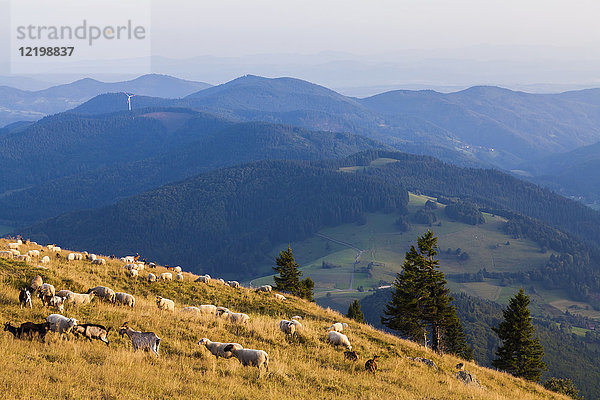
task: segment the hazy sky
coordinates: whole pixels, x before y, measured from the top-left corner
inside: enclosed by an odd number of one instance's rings
[[[242,0],[192,1],[188,0],[153,0],[153,42],[155,54],[184,58],[187,52],[198,55],[235,56],[260,53],[314,53],[322,51],[338,51],[359,54],[383,53],[415,48],[452,48],[476,45],[522,45],[573,47],[595,51],[600,50],[600,30],[598,24],[600,13],[600,1],[584,0],[491,0]]]

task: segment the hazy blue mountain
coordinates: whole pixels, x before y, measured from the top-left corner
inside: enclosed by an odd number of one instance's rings
[[[211,86],[207,83],[182,80],[171,76],[151,74],[142,76],[132,80],[120,82],[102,82],[88,78],[83,79],[67,84],[59,85],[36,91],[21,90],[6,86],[0,86],[0,126],[22,120],[37,120],[48,114],[52,114],[68,110],[100,94],[111,92],[129,92],[142,96],[151,96],[167,98],[179,98]]]
[[[298,160],[314,160],[343,157],[365,149],[382,149],[386,147],[369,139],[346,133],[317,132],[295,127],[258,122],[230,124],[219,120],[215,129],[207,129],[207,121],[201,117],[195,117],[180,129],[199,133],[195,141],[183,145],[165,154],[135,161],[124,160],[107,167],[47,181],[28,188],[0,196],[0,219],[16,225],[21,225],[75,210],[98,207],[111,204],[120,199],[210,170],[252,161],[275,159]]]

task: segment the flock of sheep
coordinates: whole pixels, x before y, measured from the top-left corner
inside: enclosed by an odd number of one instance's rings
[[[37,336],[43,340],[48,331],[55,332],[62,337],[70,333],[92,340],[99,340],[109,345],[108,334],[111,328],[96,324],[81,324],[76,319],[63,316],[65,305],[74,306],[89,304],[95,298],[111,303],[134,308],[136,303],[135,297],[129,293],[117,292],[108,287],[100,286],[91,288],[85,293],[77,293],[64,289],[57,292],[52,284],[44,283],[39,274],[33,278],[29,286],[21,289],[19,296],[21,307],[32,307],[32,296],[37,295],[41,300],[44,307],[55,308],[58,312],[47,317],[46,322],[38,324],[27,322],[16,328],[7,322],[4,328],[18,338]],[[196,343],[202,345],[218,359],[235,357],[245,366],[265,367],[268,371],[269,354],[263,350],[247,349],[237,343],[213,342],[206,337]],[[125,321],[118,331],[121,336],[126,335],[130,338],[134,351],[141,350],[150,351],[158,357],[161,338],[152,332],[142,332],[132,329]],[[228,308],[214,305],[184,306],[182,312],[200,315],[210,315],[235,324],[245,324],[251,317],[244,313],[232,312]],[[345,357],[356,362],[357,356],[343,330],[348,328],[347,323],[335,323],[327,328],[327,339],[333,346],[342,346],[346,348]],[[128,256],[120,259],[124,264],[124,270],[130,277],[138,277],[146,266],[157,267],[154,263],[138,263],[139,256]],[[280,330],[287,335],[294,336],[303,329],[300,316],[295,316],[288,320],[281,320],[278,324]],[[68,253],[66,261],[88,260],[95,264],[106,264],[106,260],[95,255],[85,253]],[[175,301],[158,295],[155,302],[159,310],[175,312]],[[9,243],[9,251],[0,251],[0,257],[10,254],[12,258],[23,261],[28,260],[19,258],[18,249],[22,242]],[[149,283],[157,280],[172,280],[172,273],[164,272],[157,276],[151,272],[146,276]],[[259,293],[272,293],[271,285],[263,285],[254,290]],[[234,288],[241,287],[237,281],[224,281],[218,278],[216,281]],[[52,245],[47,245],[48,250],[60,257],[62,248]],[[181,267],[172,267],[177,280],[184,280]],[[31,250],[26,253],[26,257],[40,257],[40,250]],[[208,283],[212,278],[208,275],[202,275],[194,281]],[[274,298],[283,301],[287,299],[282,294],[274,293]],[[42,260],[46,259],[43,264],[49,264],[49,256],[44,256]]]

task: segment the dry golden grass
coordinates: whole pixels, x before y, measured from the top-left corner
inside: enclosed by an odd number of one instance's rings
[[[8,331],[0,335],[0,386],[4,399],[244,399],[442,399],[563,399],[537,385],[466,362],[466,369],[474,374],[486,388],[466,386],[455,378],[455,366],[461,359],[434,354],[415,344],[349,320],[335,312],[291,296],[284,302],[275,300],[272,294],[257,294],[247,289],[233,289],[217,283],[203,284],[193,282],[194,276],[186,273],[186,282],[160,282],[149,284],[145,282],[146,271],[136,280],[125,276],[121,261],[110,260],[107,266],[96,266],[87,261],[68,262],[53,258],[47,270],[35,268],[37,259],[30,265],[0,259],[0,319],[17,324],[27,321],[41,322],[52,311],[42,308],[40,300],[34,299],[34,309],[19,309],[18,288],[38,273],[58,289],[70,289],[81,293],[96,285],[104,285],[136,295],[137,304],[133,310],[104,303],[96,298],[90,305],[67,309],[64,314],[84,322],[103,324],[114,329],[109,333],[110,346],[71,337],[65,341],[49,335],[45,343],[14,339]],[[204,336],[214,341],[236,341],[245,347],[266,350],[270,357],[269,371],[243,366],[235,359],[217,361],[205,348],[195,343]],[[127,337],[120,338],[115,331],[126,320],[133,329],[152,331],[162,338],[159,358],[143,352],[134,353]],[[186,305],[213,304],[249,314],[251,318],[246,326],[233,325],[219,319],[186,315],[180,311]],[[350,325],[347,334],[360,359],[355,363],[344,360],[343,349],[333,347],[326,342],[325,327],[336,321],[344,321]],[[304,330],[294,339],[287,338],[277,327],[278,320],[296,315],[303,315]],[[154,302],[155,294],[176,300],[176,312],[159,312]],[[380,354],[379,371],[374,376],[364,371],[364,362],[374,354]],[[439,367],[438,371],[406,359],[415,355],[433,359]],[[36,246],[20,246],[22,252]],[[1,240],[0,249],[5,249],[7,241]],[[159,267],[153,273],[164,271]]]

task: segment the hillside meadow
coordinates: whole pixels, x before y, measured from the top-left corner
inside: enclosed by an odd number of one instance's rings
[[[233,289],[214,280],[207,284],[192,282],[197,276],[185,273],[185,281],[146,283],[146,269],[138,279],[127,277],[119,260],[109,260],[106,266],[93,265],[87,260],[67,262],[64,258],[69,251],[63,250],[61,259],[52,258],[46,269],[38,268],[37,258],[29,264],[0,258],[0,319],[17,325],[26,321],[41,322],[54,311],[43,308],[39,299],[34,298],[32,309],[20,309],[17,290],[38,274],[58,290],[65,289],[81,292],[100,284],[135,295],[137,303],[133,309],[112,305],[95,298],[90,305],[67,307],[64,314],[85,323],[98,323],[113,329],[109,332],[110,345],[69,336],[65,341],[49,333],[45,342],[14,339],[8,331],[0,334],[0,387],[4,399],[187,399],[191,398],[272,399],[290,398],[295,399],[335,398],[340,399],[565,399],[536,385],[466,361],[466,369],[478,378],[484,387],[468,386],[455,379],[457,358],[433,353],[418,345],[379,331],[367,325],[354,322],[333,311],[291,296],[285,301],[277,301],[273,294],[257,293],[247,288]],[[216,341],[241,343],[244,347],[265,350],[270,356],[269,370],[244,367],[234,358],[218,360],[196,341],[204,337]],[[118,337],[117,330],[126,320],[133,329],[155,332],[161,339],[160,358],[142,352],[134,353],[128,337]],[[251,319],[244,325],[235,325],[218,318],[190,316],[180,311],[184,306],[211,304],[250,314]],[[359,357],[358,363],[344,360],[343,349],[332,347],[326,340],[326,328],[336,321],[347,322],[349,327],[346,333]],[[302,315],[303,330],[294,337],[287,337],[278,329],[278,320]],[[156,294],[175,300],[175,312],[159,311],[154,301]],[[364,370],[364,362],[374,354],[380,355],[377,374],[373,375]],[[418,356],[432,359],[438,366],[438,371],[408,358]],[[20,245],[21,253],[41,246]],[[0,239],[0,249],[6,249],[8,241]],[[162,266],[151,270],[154,274],[166,271]]]

